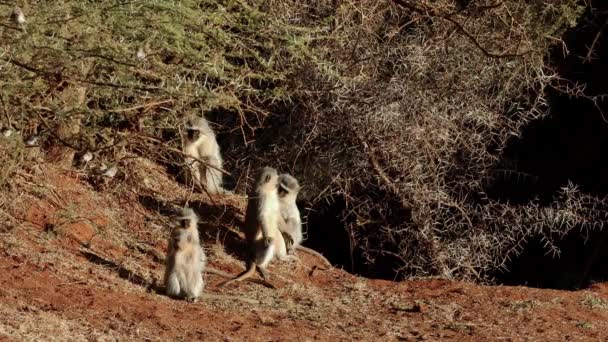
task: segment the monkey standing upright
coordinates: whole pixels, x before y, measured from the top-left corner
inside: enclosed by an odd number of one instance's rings
[[[207,121],[204,117],[191,117],[186,120],[185,127],[185,131],[182,137],[183,151],[186,156],[185,161],[189,168],[191,181],[200,186],[209,193],[216,193],[223,192],[223,181],[222,176],[223,160],[221,156],[220,149],[214,132]]]
[[[278,195],[280,212],[283,219],[283,223],[279,228],[283,236],[287,246],[287,250],[288,254],[293,254],[295,250],[301,243],[303,239],[301,218],[300,216],[300,212],[296,204],[296,200],[300,187],[296,178],[288,174],[281,174],[279,177]]]
[[[279,178],[278,195],[281,215],[283,219],[279,228],[282,234],[286,244],[288,254],[295,254],[296,249],[313,255],[321,259],[326,265],[328,269],[332,267],[331,263],[322,255],[316,251],[307,247],[301,245],[303,238],[301,217],[300,212],[297,206],[296,201],[300,188],[298,180],[290,174],[281,174]]]
[[[279,229],[282,219],[280,212],[278,196],[278,174],[276,170],[269,167],[264,167],[258,174],[256,178],[256,188],[249,194],[245,218],[245,228],[244,226],[245,239],[249,250],[248,265],[246,270],[232,279],[222,283],[218,286],[223,286],[233,282],[240,281],[250,278],[257,269],[264,280],[268,280],[268,275],[266,267],[275,255],[280,259],[287,259],[287,253],[284,239]]]
[[[166,293],[169,297],[184,298],[189,301],[196,301],[202,292],[204,285],[202,274],[206,264],[206,256],[200,244],[199,235],[197,227],[198,222],[198,218],[192,209],[186,208],[181,211],[180,215],[176,219],[175,226],[170,236],[169,241],[168,255],[166,261],[165,279]]]

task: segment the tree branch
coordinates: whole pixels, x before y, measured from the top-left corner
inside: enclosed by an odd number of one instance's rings
[[[457,30],[472,42],[486,57],[493,58],[512,58],[521,57],[530,53],[533,50],[529,50],[519,54],[507,53],[497,53],[491,52],[481,45],[478,40],[457,21],[448,14],[442,14],[428,7],[421,8],[404,0],[392,0],[396,5],[424,15],[441,18],[450,22],[455,26]]]

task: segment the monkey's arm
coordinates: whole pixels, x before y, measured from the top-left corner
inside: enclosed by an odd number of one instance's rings
[[[319,258],[326,264],[327,268],[323,270],[328,270],[333,267],[331,263],[323,255],[316,251],[307,247],[305,247],[301,245],[297,245],[295,249],[315,256]]]
[[[293,247],[294,243],[294,240],[292,236],[288,233],[284,231],[281,231],[281,233],[285,242],[286,247],[287,251],[291,251]]]
[[[261,224],[261,230],[263,241],[267,242],[269,240],[271,236],[270,232],[273,231],[277,230],[277,223],[275,222],[270,222],[273,221],[265,217],[263,217]]]
[[[273,235],[281,232],[281,227],[286,225],[285,220],[279,214],[277,218],[277,216],[269,215],[262,216],[261,229],[263,239],[267,245],[271,242],[272,238],[278,238],[278,236]]]
[[[200,162],[193,158],[187,157],[186,159],[186,163],[191,173],[191,175],[195,184],[199,182],[200,182],[200,167],[199,169]]]

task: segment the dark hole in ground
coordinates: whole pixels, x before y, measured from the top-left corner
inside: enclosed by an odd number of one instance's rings
[[[369,278],[390,279],[398,279],[401,275],[397,273],[396,269],[401,261],[391,254],[375,255],[372,263],[365,256],[365,252],[355,243],[352,233],[348,227],[353,226],[352,218],[346,217],[347,211],[345,199],[337,195],[327,202],[319,205],[303,213],[306,218],[306,240],[302,244],[321,253],[336,267],[341,268],[353,274]],[[305,208],[303,204],[299,203],[299,208]],[[400,213],[395,216],[404,217]]]
[[[584,288],[597,281],[608,281],[608,269],[605,265],[608,260],[608,249],[606,248],[607,236],[606,232],[592,232],[587,239],[579,234],[571,234],[558,244],[562,252],[558,258],[547,254],[547,250],[539,239],[529,241],[522,253],[510,263],[508,272],[496,275],[499,282],[505,285],[521,285],[534,287],[572,290]]]
[[[305,240],[303,245],[313,249],[324,255],[335,267],[342,268],[347,271],[352,273],[356,273],[355,258],[351,238],[346,226],[342,221],[343,212],[347,206],[343,198],[335,197],[330,202],[323,205],[312,209],[307,212],[301,211],[306,217],[307,222],[305,227],[306,231]],[[305,207],[299,204],[300,209]]]
[[[608,194],[608,159],[606,153],[608,149],[608,101],[600,99],[595,103],[588,98],[573,97],[549,88],[550,102],[550,115],[529,125],[523,132],[521,139],[512,143],[506,150],[504,155],[507,160],[514,161],[521,177],[507,177],[487,191],[493,198],[518,203],[524,203],[538,197],[543,204],[551,199],[560,188],[572,181],[583,192],[602,197]],[[605,232],[591,232],[587,240],[576,228],[557,245],[563,253],[558,257],[552,257],[538,240],[529,241],[520,255],[516,257],[507,265],[508,271],[494,274],[498,282],[511,285],[525,285],[545,288],[576,289],[588,286],[590,282],[607,279],[608,245]],[[588,8],[576,27],[569,30],[562,38],[571,54],[564,56],[561,44],[555,47],[548,56],[549,62],[564,79],[585,85],[585,94],[592,95],[608,94],[608,28],[606,24],[608,17],[608,2],[592,1],[593,10]],[[595,49],[590,60],[585,60],[595,38]]]

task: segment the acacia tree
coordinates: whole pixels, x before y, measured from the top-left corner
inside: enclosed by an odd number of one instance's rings
[[[545,61],[549,48],[560,44],[560,34],[576,24],[584,8],[575,0],[436,1],[314,0],[307,1],[195,0],[172,4],[164,1],[98,2],[90,5],[75,1],[47,2],[25,9],[26,26],[0,26],[0,96],[5,123],[25,135],[39,134],[42,147],[52,151],[57,144],[74,151],[92,150],[99,160],[118,160],[125,168],[133,155],[179,165],[175,150],[179,148],[178,129],[181,117],[192,112],[204,112],[216,128],[228,170],[246,186],[252,168],[270,164],[295,174],[304,186],[301,196],[315,207],[339,196],[347,205],[342,217],[358,252],[373,266],[391,267],[401,276],[438,275],[450,278],[482,278],[500,266],[532,237],[540,238],[555,252],[554,242],[577,226],[584,230],[603,226],[602,201],[579,193],[569,185],[551,201],[514,204],[489,197],[486,190],[498,170],[517,171],[517,161],[501,159],[503,149],[526,125],[548,113],[546,87],[556,86],[558,78]],[[17,152],[0,156],[7,167],[0,180],[4,185],[24,156]]]
[[[525,203],[513,204],[488,196],[487,191],[498,172],[517,174],[517,160],[503,159],[504,146],[520,135],[522,128],[548,113],[547,88],[558,86],[559,76],[547,65],[546,57],[551,47],[561,43],[561,34],[575,25],[585,9],[575,1],[478,1],[472,2],[440,1],[428,2],[396,0],[387,2],[368,1],[318,2],[291,12],[281,9],[302,21],[313,20],[325,22],[327,35],[315,43],[330,62],[302,71],[294,81],[296,88],[302,89],[292,130],[285,130],[296,136],[296,145],[283,139],[284,152],[271,154],[285,156],[284,163],[304,178],[308,199],[317,203],[341,197],[347,205],[342,217],[352,235],[355,247],[374,269],[383,270],[391,266],[401,277],[431,275],[453,278],[485,279],[490,272],[505,266],[505,261],[520,252],[528,239],[540,238],[550,252],[559,253],[554,243],[576,227],[583,231],[604,227],[603,201],[577,192],[575,185],[567,184],[549,201],[532,200]]]

